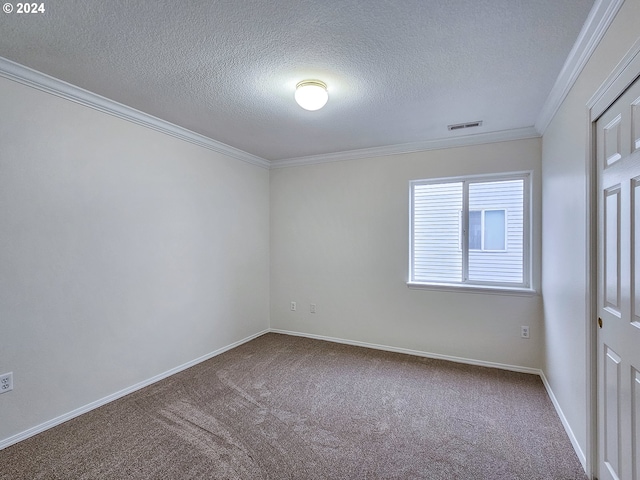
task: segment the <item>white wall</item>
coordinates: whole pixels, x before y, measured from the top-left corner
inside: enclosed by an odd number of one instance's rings
[[[0,335],[0,373],[14,371],[15,390],[0,396],[0,442],[18,433],[183,364],[268,328],[269,171],[25,86],[0,78]]]
[[[540,369],[542,346],[541,317],[541,298],[470,293],[415,290],[407,288],[409,232],[409,180],[472,174],[532,170],[534,182],[535,271],[539,274],[540,178],[541,139],[524,140],[384,157],[275,169],[271,170],[271,322],[272,328],[384,345],[470,359]],[[531,340],[520,339],[520,325],[530,325]],[[317,313],[309,314],[309,303],[317,303]],[[290,301],[296,301],[299,307],[295,313],[290,310]]]
[[[640,0],[627,0],[543,136],[542,168],[543,172],[543,250],[542,279],[544,303],[545,343],[544,371],[551,387],[584,454],[586,454],[587,419],[586,402],[586,325],[587,285],[586,216],[587,102],[638,38],[640,21]]]

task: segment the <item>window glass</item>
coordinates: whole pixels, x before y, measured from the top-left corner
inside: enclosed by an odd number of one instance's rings
[[[413,189],[413,258],[412,262],[415,278],[428,279],[433,282],[460,282],[462,278],[462,252],[459,247],[459,220],[462,207],[462,182],[452,182],[448,183],[415,185]]]
[[[505,233],[506,228],[505,221],[505,210],[486,210],[484,213],[484,239],[483,250],[505,250]]]
[[[482,211],[473,210],[469,212],[469,249],[474,250],[482,250]]]
[[[529,270],[530,255],[527,250],[528,244],[525,240],[529,231],[529,216],[525,207],[530,178],[527,174],[490,178],[484,177],[470,177],[462,179],[436,179],[411,182],[411,216],[410,283],[457,285],[472,284],[487,286],[498,286],[530,287]]]

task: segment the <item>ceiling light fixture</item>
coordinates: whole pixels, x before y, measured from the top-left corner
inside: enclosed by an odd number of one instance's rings
[[[327,85],[323,82],[318,80],[305,80],[300,82],[296,85],[295,98],[296,102],[304,109],[311,111],[317,110],[323,107],[327,103],[328,99]]]

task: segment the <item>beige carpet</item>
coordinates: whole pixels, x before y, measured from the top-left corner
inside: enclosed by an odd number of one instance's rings
[[[270,333],[235,349],[4,450],[0,452],[0,479],[396,479],[551,480],[587,479],[538,376],[439,361]]]

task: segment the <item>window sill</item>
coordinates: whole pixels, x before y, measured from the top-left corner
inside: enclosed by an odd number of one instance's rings
[[[491,294],[498,295],[525,296],[534,296],[538,295],[537,291],[529,288],[495,286],[497,287],[482,285],[456,284],[436,283],[427,283],[407,282],[407,286],[411,289],[428,290],[443,291],[463,293]]]

